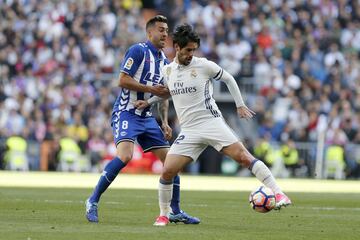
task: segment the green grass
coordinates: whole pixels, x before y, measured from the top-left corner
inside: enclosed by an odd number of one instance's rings
[[[0,187],[0,239],[8,240],[17,239],[31,240],[40,239],[46,240],[67,239],[71,240],[78,239],[110,239],[179,239],[183,240],[194,239],[198,240],[221,239],[235,240],[240,239],[307,239],[335,239],[347,240],[359,239],[360,213],[360,194],[338,193],[289,193],[294,205],[278,212],[274,211],[265,214],[257,213],[249,208],[247,201],[249,192],[189,191],[182,191],[182,208],[191,214],[200,217],[202,221],[200,225],[171,224],[164,228],[151,226],[158,213],[157,194],[156,190],[139,190],[109,189],[103,197],[99,208],[100,224],[89,224],[84,217],[84,200],[90,193],[92,189],[54,188],[16,188]]]

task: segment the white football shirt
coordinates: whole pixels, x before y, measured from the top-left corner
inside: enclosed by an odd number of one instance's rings
[[[221,118],[222,115],[213,97],[213,87],[212,80],[218,80],[222,77],[223,69],[215,63],[204,58],[193,57],[191,62],[188,66],[180,65],[174,61],[162,69],[166,84],[167,84],[171,94],[176,112],[182,129],[186,129],[193,128],[205,122],[210,118]]]

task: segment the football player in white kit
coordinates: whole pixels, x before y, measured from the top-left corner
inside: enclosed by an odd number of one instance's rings
[[[216,81],[221,80],[226,84],[235,101],[238,115],[242,118],[251,119],[255,113],[246,106],[243,100],[239,89],[234,78],[228,73],[215,63],[204,58],[200,58],[193,56],[194,52],[200,46],[200,38],[190,25],[184,24],[177,27],[173,35],[173,40],[176,53],[174,61],[162,69],[164,79],[169,89],[180,124],[181,128],[181,132],[171,147],[166,157],[159,184],[159,197],[160,215],[156,220],[154,226],[166,226],[169,222],[169,215],[171,211],[170,204],[172,193],[173,177],[188,163],[196,160],[204,149],[209,145],[233,159],[243,166],[248,168],[264,185],[272,189],[276,197],[276,209],[292,204],[290,200],[281,190],[267,166],[261,161],[250,154],[233,131],[225,122],[212,96],[213,92],[212,81]],[[136,106],[141,109],[149,105],[162,100],[160,97],[153,97],[146,101],[137,101]]]

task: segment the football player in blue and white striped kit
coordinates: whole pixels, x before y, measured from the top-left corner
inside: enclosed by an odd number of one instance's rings
[[[109,186],[116,177],[122,168],[132,159],[134,146],[136,139],[145,152],[152,151],[163,163],[170,146],[168,142],[172,135],[172,130],[168,124],[168,101],[164,101],[159,108],[159,114],[162,121],[161,128],[152,114],[150,107],[140,110],[134,108],[134,103],[139,100],[146,100],[155,95],[159,97],[164,97],[168,95],[168,89],[163,86],[161,68],[165,65],[169,63],[163,51],[162,50],[165,46],[168,35],[168,28],[166,16],[157,15],[148,21],[146,25],[147,38],[146,42],[132,45],[126,53],[120,69],[119,81],[119,85],[122,89],[115,103],[113,108],[111,124],[115,143],[117,148],[117,155],[105,168],[92,194],[86,201],[86,216],[89,222],[98,222],[98,205],[101,195]],[[186,224],[197,224],[201,222],[198,218],[187,215],[184,211],[180,210],[179,202],[180,198],[180,180],[178,174],[174,179],[173,196],[171,201],[172,213],[170,220],[174,222],[183,222]]]

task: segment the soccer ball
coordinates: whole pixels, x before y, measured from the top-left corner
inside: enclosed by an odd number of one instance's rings
[[[272,190],[271,189],[264,186],[262,186],[257,188],[250,194],[249,199],[250,204],[251,208],[258,212],[263,213],[265,213],[271,211],[275,206],[276,205],[275,196]]]

